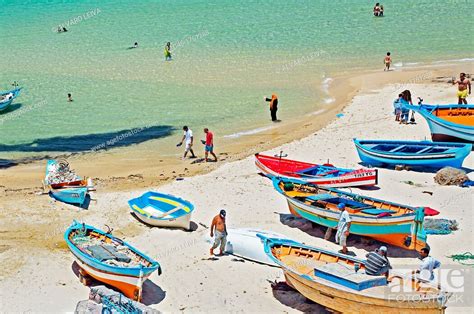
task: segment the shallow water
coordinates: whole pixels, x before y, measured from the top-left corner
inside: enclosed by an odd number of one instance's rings
[[[117,147],[171,135],[187,124],[200,134],[202,127],[208,126],[220,136],[237,136],[270,127],[268,105],[262,98],[276,92],[280,97],[279,115],[284,120],[320,110],[332,102],[326,90],[332,75],[363,69],[383,67],[382,61],[386,51],[392,51],[394,64],[400,67],[449,60],[473,58],[474,44],[472,37],[474,1],[455,0],[445,1],[411,0],[400,2],[384,1],[386,17],[378,18],[371,16],[372,3],[353,0],[339,2],[307,0],[295,1],[216,1],[186,0],[164,1],[12,1],[0,0],[0,89],[7,89],[14,79],[25,89],[11,110],[0,115],[0,158],[70,151],[87,151],[103,142],[134,129],[152,126],[158,130],[166,129],[165,133],[138,132]],[[173,61],[164,62],[163,47],[168,40],[172,43]],[[59,34],[53,31],[60,24],[68,28],[69,32]],[[126,49],[136,41],[140,44],[138,49]],[[69,91],[74,99],[72,103],[65,101]],[[463,11],[466,18],[460,21],[459,16]]]

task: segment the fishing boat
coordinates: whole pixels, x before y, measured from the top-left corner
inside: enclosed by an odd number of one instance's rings
[[[0,91],[0,112],[6,110],[17,97],[19,96],[21,88],[15,88],[15,89],[7,91]]]
[[[331,188],[324,188],[298,181],[278,178],[273,178],[274,188],[287,199],[290,212],[296,216],[304,218],[319,225],[332,228],[337,226],[341,212],[338,208],[338,203],[343,203],[352,220],[349,233],[365,236],[390,244],[410,250],[418,250],[426,246],[427,237],[423,225],[425,215],[423,207],[416,208],[370,197],[355,194]]]
[[[145,193],[140,197],[129,200],[128,203],[133,213],[142,221],[147,224],[154,226],[163,227],[182,228],[188,230],[190,229],[191,215],[194,209],[194,205],[188,201],[182,199],[171,195],[150,191]]]
[[[143,282],[156,270],[161,274],[161,269],[159,263],[138,250],[129,244],[114,236],[109,232],[105,232],[92,226],[74,221],[72,225],[65,231],[64,238],[77,263],[80,268],[80,278],[82,282],[85,276],[89,276],[101,282],[105,283],[118,289],[131,299],[139,301],[141,299]]]
[[[65,203],[82,206],[86,201],[88,192],[94,190],[93,184],[91,178],[82,178],[69,168],[69,164],[64,160],[48,160],[46,168],[45,178],[43,182],[43,188],[55,199]]]
[[[326,187],[344,187],[367,186],[376,185],[378,181],[378,174],[377,169],[350,169],[338,168],[328,164],[321,165],[276,157],[264,155],[258,153],[254,155],[256,166],[266,175],[289,178],[295,178],[302,181],[315,184]]]
[[[381,140],[367,140],[353,139],[360,158],[365,164],[376,166],[388,166],[405,165],[413,167],[425,167],[438,169],[448,166],[457,168],[461,168],[464,160],[470,153],[473,145],[464,143],[435,142],[427,141],[403,141]]]
[[[226,238],[227,242],[225,248],[225,253],[234,255],[253,261],[272,266],[279,266],[265,254],[263,244],[263,238],[274,238],[289,239],[285,236],[274,232],[251,228],[227,228],[227,236]],[[206,236],[208,243],[213,243],[214,239],[208,236]]]
[[[307,298],[333,311],[344,313],[445,313],[446,304],[452,293],[444,291],[432,284],[420,281],[411,274],[403,274],[390,271],[388,279],[384,276],[370,276],[365,273],[365,260],[316,247],[312,247],[292,241],[268,238],[263,240],[266,254],[278,264],[283,270],[287,283]]]
[[[474,142],[474,105],[472,104],[463,105],[459,104],[439,105],[432,105],[422,104],[418,106],[410,105],[403,105],[408,109],[414,110],[424,117],[428,124],[431,132],[432,141],[451,142],[465,142],[473,144]]]

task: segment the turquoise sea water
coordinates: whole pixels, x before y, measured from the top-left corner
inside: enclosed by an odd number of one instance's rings
[[[400,65],[472,58],[474,49],[473,20],[474,5],[472,0],[431,1],[426,0],[384,1],[385,18],[372,17],[373,2],[357,0],[337,1],[316,0],[280,1],[190,0],[156,1],[36,1],[0,0],[0,89],[7,89],[13,80],[25,88],[14,109],[0,115],[0,159],[58,151],[88,150],[108,139],[138,127],[153,126],[146,132],[137,132],[134,138],[168,137],[178,132],[183,124],[188,124],[196,131],[207,125],[221,136],[269,125],[268,105],[262,101],[274,91],[281,97],[279,115],[283,120],[317,110],[328,105],[324,84],[333,74],[343,71],[382,67],[382,61],[387,50],[392,52],[394,63]],[[168,40],[172,43],[173,61],[164,62],[163,47]],[[57,25],[65,25],[70,31],[60,34],[53,32]],[[75,102],[68,103],[65,96],[71,92]],[[140,44],[138,49],[126,49],[136,41]]]

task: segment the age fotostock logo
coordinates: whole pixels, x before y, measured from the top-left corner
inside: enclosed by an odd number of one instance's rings
[[[386,290],[386,297],[397,302],[409,302],[424,303],[437,302],[440,306],[455,307],[463,307],[468,308],[474,305],[471,295],[474,287],[474,274],[473,269],[466,266],[458,265],[442,265],[441,268],[433,270],[434,278],[430,283],[420,278],[424,278],[428,279],[430,276],[429,272],[420,274],[412,275],[413,265],[403,267],[396,267],[396,271],[391,273],[392,279]],[[417,279],[411,280],[414,275]]]

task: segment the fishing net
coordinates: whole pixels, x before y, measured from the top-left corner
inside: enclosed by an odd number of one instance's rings
[[[452,260],[457,262],[463,265],[474,267],[474,256],[473,254],[469,252],[466,252],[462,254],[454,254],[446,257],[453,259]]]
[[[77,175],[74,171],[70,169],[69,164],[66,160],[62,159],[57,161],[54,165],[50,165],[48,169],[48,173],[46,178],[47,184],[54,184],[70,182],[81,180],[81,177]]]
[[[450,167],[445,167],[438,171],[435,176],[434,179],[435,182],[441,185],[456,185],[461,186],[464,182],[469,180],[469,179],[466,174],[463,170]]]
[[[438,235],[449,234],[453,231],[457,230],[458,228],[458,224],[456,220],[440,219],[434,219],[426,218],[424,221],[424,228],[426,233],[429,234]]]

